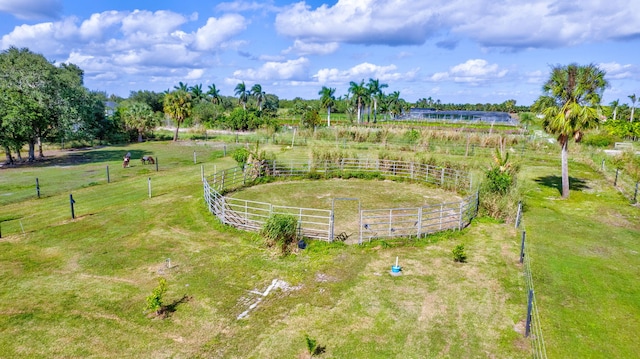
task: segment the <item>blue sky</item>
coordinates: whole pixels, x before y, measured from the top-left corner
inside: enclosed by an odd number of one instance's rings
[[[541,94],[541,87],[552,65],[575,63],[595,63],[605,70],[611,86],[605,91],[604,103],[616,100],[631,104],[628,95],[640,93],[640,0],[389,0],[289,1],[281,0],[214,2],[185,0],[179,1],[138,1],[0,0],[0,48],[26,47],[56,62],[71,62],[85,70],[85,84],[88,88],[127,97],[132,90],[165,91],[180,82],[216,86],[223,95],[232,96],[237,83],[244,81],[248,88],[258,82],[265,91],[283,98],[316,98],[322,86],[337,88],[336,95],[345,95],[350,81],[377,79],[389,85],[385,92],[397,91],[408,101],[431,97],[446,103],[498,103],[514,98],[519,105],[529,105]]]

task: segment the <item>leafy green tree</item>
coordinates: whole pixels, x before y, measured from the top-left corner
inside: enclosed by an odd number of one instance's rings
[[[532,107],[541,111],[544,116],[543,127],[547,132],[558,136],[558,142],[561,147],[562,177],[562,198],[569,198],[568,151],[568,143],[572,138],[578,143],[581,139],[584,131],[596,127],[598,123],[598,116],[596,107],[600,104],[602,94],[608,83],[605,78],[605,71],[593,64],[585,65],[570,64],[565,66],[558,65],[553,67],[549,78],[543,86],[543,94]]]
[[[302,115],[301,121],[303,126],[309,128],[314,128],[318,126],[320,124],[321,120],[318,110],[315,106],[307,106]]]
[[[141,90],[139,91],[131,91],[128,100],[134,102],[138,102],[145,103],[151,107],[152,111],[157,112],[163,112],[163,101],[164,93],[157,93],[153,91],[145,90]]]
[[[11,47],[0,54],[0,94],[0,107],[3,107],[2,115],[3,131],[11,131],[4,137],[3,144],[6,153],[7,149],[19,149],[26,143],[29,147],[29,161],[35,160],[35,147],[38,143],[39,154],[42,158],[42,141],[64,139],[66,134],[72,134],[78,137],[90,135],[89,125],[96,120],[85,117],[95,112],[86,109],[92,107],[90,94],[83,84],[83,71],[74,64],[61,64],[58,68],[41,55],[36,54],[25,48],[21,49]]]
[[[336,89],[334,88],[330,88],[323,86],[321,90],[317,93],[321,96],[320,100],[321,106],[327,109],[327,127],[331,126],[330,116],[331,114],[331,108],[335,102],[335,96],[334,96]]]
[[[164,100],[164,113],[175,121],[176,125],[173,141],[178,141],[179,128],[186,118],[191,117],[192,107],[192,102],[191,95],[187,92],[183,90],[176,90],[165,95]]]

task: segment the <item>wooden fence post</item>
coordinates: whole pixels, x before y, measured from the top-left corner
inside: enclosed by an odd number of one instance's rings
[[[619,169],[616,169],[616,173],[614,183],[614,187],[618,186],[617,185],[618,177],[619,173]]]

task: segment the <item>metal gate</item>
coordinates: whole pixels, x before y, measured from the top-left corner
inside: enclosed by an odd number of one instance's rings
[[[335,240],[346,241],[354,234],[358,234],[358,244],[362,243],[362,239],[359,231],[351,233],[347,232],[356,228],[360,229],[360,220],[361,204],[359,198],[335,198],[332,200],[331,221],[330,240],[333,241]],[[350,201],[357,202],[357,213],[355,209],[354,212],[353,219],[349,220],[349,216],[338,216],[340,220],[337,226],[335,217],[336,209],[336,201]],[[351,224],[354,219],[357,224],[357,227]]]

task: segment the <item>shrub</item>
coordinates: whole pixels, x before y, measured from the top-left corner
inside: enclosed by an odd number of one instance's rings
[[[272,214],[267,220],[261,232],[261,233],[267,240],[267,245],[272,246],[277,244],[281,247],[282,254],[287,254],[292,244],[296,243],[297,235],[297,227],[298,225],[296,217],[292,215],[280,214]]]
[[[466,262],[467,257],[464,249],[464,245],[462,244],[458,244],[460,245],[456,245],[452,251],[454,261],[463,263]]]
[[[245,148],[238,148],[231,153],[232,158],[241,166],[244,167],[244,166],[247,162],[250,152]]]
[[[492,168],[486,172],[486,184],[488,191],[495,193],[506,194],[509,189],[513,183],[513,177],[511,173],[507,171],[501,171],[500,168],[496,167]]]
[[[163,297],[167,289],[167,284],[165,278],[159,278],[159,283],[157,287],[153,289],[152,293],[146,298],[147,305],[146,309],[153,311],[157,314],[161,314],[163,307]]]

